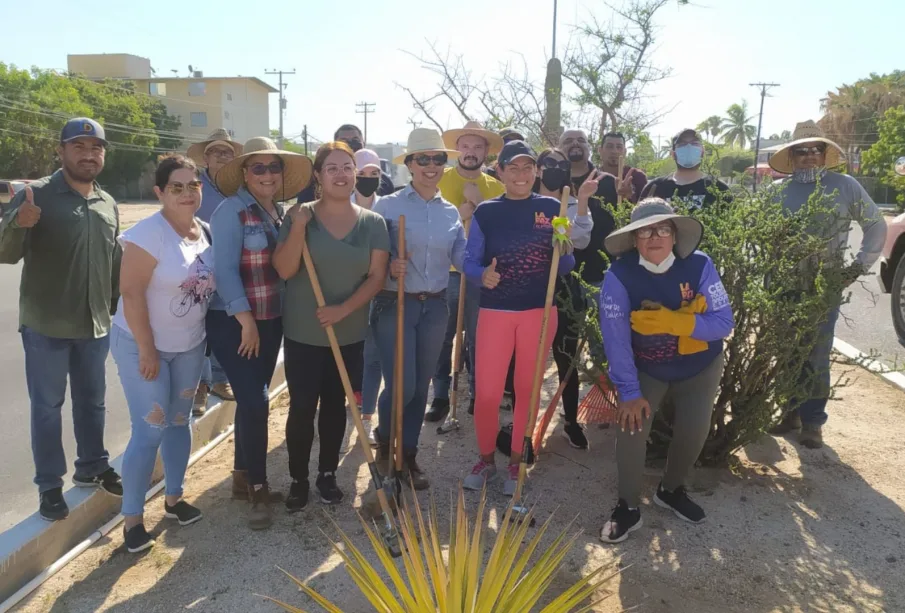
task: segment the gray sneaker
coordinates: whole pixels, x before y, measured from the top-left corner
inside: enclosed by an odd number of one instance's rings
[[[504,483],[503,490],[504,495],[510,497],[514,496],[516,490],[519,472],[519,464],[510,464],[507,468],[508,475]]]
[[[483,459],[479,459],[478,463],[474,466],[470,474],[463,480],[463,487],[468,490],[479,491],[483,489],[486,483],[496,477],[497,470],[495,465],[484,461]]]

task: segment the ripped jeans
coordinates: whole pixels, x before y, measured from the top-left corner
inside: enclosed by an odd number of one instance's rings
[[[123,516],[135,516],[143,513],[146,492],[149,487],[159,448],[162,458],[166,483],[165,493],[169,496],[182,496],[183,483],[192,444],[191,415],[195,391],[199,382],[205,357],[205,342],[186,352],[175,353],[159,352],[160,369],[157,378],[152,381],[144,380],[139,371],[138,344],[128,332],[114,325],[111,331],[111,352],[116,364],[131,416],[131,436],[123,457],[122,470],[123,493],[122,512]]]

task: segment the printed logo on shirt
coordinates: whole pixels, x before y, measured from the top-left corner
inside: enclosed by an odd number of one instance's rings
[[[181,295],[174,296],[170,304],[171,313],[177,317],[183,317],[188,314],[195,305],[207,303],[215,290],[213,269],[204,262],[198,255],[189,275],[180,285]]]
[[[551,227],[551,220],[545,216],[544,212],[535,212],[535,222],[534,224],[535,228],[546,228]]]
[[[721,281],[708,286],[708,293],[710,296],[711,309],[709,310],[716,311],[729,307],[729,297]]]
[[[623,319],[624,317],[620,305],[616,304],[611,295],[605,294],[602,299],[601,310],[606,319]]]
[[[681,297],[682,301],[686,301],[690,302],[694,297],[694,293],[691,288],[690,283],[680,283],[680,287]]]

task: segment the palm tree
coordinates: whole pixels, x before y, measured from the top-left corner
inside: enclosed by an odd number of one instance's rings
[[[754,118],[754,116],[748,116],[748,108],[747,101],[742,101],[742,104],[734,104],[729,107],[726,112],[726,117],[722,119],[721,128],[723,132],[722,142],[730,145],[737,144],[740,148],[744,149],[747,143],[752,143],[756,138],[756,126],[750,123]]]
[[[722,129],[722,125],[723,121],[721,117],[717,115],[714,115],[709,117],[697,125],[696,130],[700,133],[707,135],[712,142],[720,133]]]

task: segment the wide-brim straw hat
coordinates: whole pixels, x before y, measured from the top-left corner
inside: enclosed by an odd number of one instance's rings
[[[503,138],[498,134],[489,130],[484,129],[479,122],[473,121],[468,121],[463,128],[448,130],[442,134],[443,141],[446,146],[451,149],[457,149],[457,142],[462,136],[469,135],[473,135],[483,138],[487,143],[487,155],[495,155],[499,153],[503,146]]]
[[[400,154],[393,159],[393,164],[403,164],[406,157],[419,153],[436,152],[443,152],[447,153],[449,158],[454,160],[459,154],[458,150],[447,148],[439,131],[431,128],[416,128],[409,135],[406,149],[406,153]]]
[[[838,166],[845,161],[845,154],[839,145],[824,136],[823,132],[814,121],[808,120],[797,124],[792,136],[793,140],[775,152],[769,160],[769,164],[775,171],[786,174],[791,174],[794,169],[792,162],[792,149],[807,143],[819,142],[827,144],[825,167],[830,168]]]
[[[248,158],[255,155],[272,155],[277,156],[283,161],[283,178],[282,197],[276,198],[282,201],[296,196],[310,181],[312,174],[312,162],[307,156],[300,154],[279,149],[272,139],[265,137],[255,137],[248,140],[244,145],[244,153],[236,157],[217,172],[215,181],[220,192],[226,196],[234,195],[245,182],[243,167]]]
[[[630,223],[608,235],[605,240],[605,249],[615,258],[635,249],[633,232],[639,229],[666,221],[672,221],[676,226],[674,251],[677,257],[684,259],[690,255],[699,247],[703,234],[703,226],[698,220],[675,213],[674,209],[661,198],[648,198],[636,205],[632,210]]]
[[[229,146],[233,149],[235,155],[241,155],[243,152],[243,147],[240,143],[233,141],[227,130],[220,128],[211,133],[206,140],[191,145],[186,152],[186,156],[193,160],[197,164],[203,166],[206,164],[204,157],[205,151],[210,144],[219,141]]]

